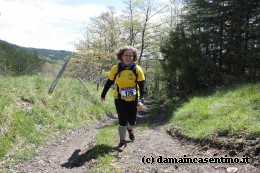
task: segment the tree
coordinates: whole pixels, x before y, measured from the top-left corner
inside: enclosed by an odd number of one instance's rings
[[[150,72],[146,76],[147,82],[155,92],[160,86],[161,82],[158,80],[162,76],[157,73],[161,70],[159,60],[161,58],[160,49],[160,43],[164,35],[166,30],[162,29],[165,21],[160,18],[167,8],[169,4],[160,5],[154,0],[125,0],[126,8],[122,16],[120,16],[114,11],[109,10],[101,15],[92,19],[88,25],[84,28],[85,34],[85,39],[79,41],[77,47],[80,53],[74,59],[71,64],[71,68],[78,69],[77,75],[90,77],[94,79],[87,79],[93,81],[99,81],[99,74],[106,78],[107,74],[111,67],[111,65],[116,63],[113,58],[115,57],[115,49],[110,49],[111,47],[118,48],[124,45],[131,45],[137,48],[140,56],[139,63],[143,60],[142,62],[145,66],[145,70]],[[100,71],[104,68],[103,72]],[[116,46],[109,46],[114,45]]]
[[[10,45],[9,43],[1,42],[0,45],[0,69],[4,75],[27,75],[36,74],[36,73],[41,71],[44,63],[44,61],[40,59],[37,53],[24,50],[24,49]]]
[[[252,0],[235,1],[229,0],[190,0],[185,2],[185,9],[186,13],[182,15],[182,22],[178,24],[176,30],[170,33],[170,37],[162,46],[162,51],[164,54],[165,59],[163,66],[165,70],[165,74],[169,74],[174,75],[167,77],[167,80],[176,82],[173,92],[178,93],[182,91],[189,94],[209,86],[213,87],[220,84],[224,84],[225,81],[230,81],[228,76],[233,76],[237,79],[241,79],[246,80],[250,79],[259,80],[259,70],[256,70],[256,66],[259,66],[259,45],[259,40],[255,38],[259,35],[259,26],[257,23],[259,16],[256,11],[259,11],[259,2]],[[173,68],[172,73],[168,73],[170,68]],[[255,62],[254,66],[251,62]],[[178,63],[178,66],[173,65]]]
[[[124,18],[127,20],[122,20],[122,24],[124,32],[122,33],[126,35],[125,41],[127,45],[135,46],[138,43],[137,38],[138,33],[140,29],[140,24],[138,12],[137,10],[138,0],[125,0],[122,2],[126,5],[126,9],[124,11],[124,15],[123,13],[122,18]]]
[[[68,68],[71,69],[78,69],[76,70],[71,70],[71,75],[74,77],[80,77],[88,80],[94,82],[99,83],[105,80],[107,76],[101,71],[108,71],[111,67],[111,63],[114,63],[115,59],[114,58],[114,52],[119,46],[121,42],[119,41],[121,38],[121,30],[119,24],[120,20],[115,11],[113,7],[109,7],[107,12],[102,13],[100,16],[91,18],[91,22],[84,28],[85,35],[85,40],[80,40],[76,46],[79,52],[72,60]]]

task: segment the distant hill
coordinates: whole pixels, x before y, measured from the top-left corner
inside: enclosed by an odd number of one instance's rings
[[[60,50],[43,49],[33,48],[24,47],[13,44],[2,40],[0,40],[0,44],[4,44],[4,43],[19,49],[22,49],[31,52],[36,52],[41,59],[45,60],[50,63],[59,63],[65,59],[67,59],[65,58],[71,54],[71,52],[70,51]]]

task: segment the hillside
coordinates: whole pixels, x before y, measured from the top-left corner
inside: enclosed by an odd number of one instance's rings
[[[206,96],[195,97],[187,102],[168,102],[164,104],[155,100],[147,99],[146,108],[138,114],[136,133],[136,141],[128,143],[122,154],[112,149],[117,144],[118,140],[116,115],[112,112],[116,111],[113,104],[112,90],[109,94],[105,103],[99,101],[101,91],[97,92],[95,85],[86,82],[86,87],[75,79],[62,78],[51,95],[47,92],[54,78],[38,76],[30,77],[2,77],[0,81],[0,87],[3,88],[0,93],[0,121],[0,140],[0,171],[16,172],[93,172],[224,172],[233,169],[243,172],[258,172],[257,168],[259,155],[259,84],[250,84],[228,89],[219,90]],[[241,163],[203,163],[199,164],[189,163],[162,163],[162,158],[183,158],[183,157],[196,159],[223,158],[238,159]],[[223,138],[232,140],[224,140],[235,147],[230,148],[224,143],[217,145],[211,145],[216,141],[221,142]],[[205,121],[212,125],[210,130],[205,127]],[[152,158],[156,159],[156,163],[152,164],[147,162]],[[244,161],[249,159],[251,164]],[[239,139],[233,142],[232,139]],[[224,127],[229,127],[226,131]]]
[[[222,89],[218,89],[212,94],[205,96],[199,96],[191,98],[188,102],[182,104],[181,107],[176,110],[178,111],[173,111],[170,122],[182,128],[177,131],[182,134],[190,138],[200,140],[207,140],[211,141],[219,137],[234,137],[232,136],[240,137],[238,136],[251,140],[258,138],[260,135],[260,121],[259,117],[260,113],[260,84],[248,84],[246,85],[239,85],[239,86]]]
[[[213,146],[219,149],[228,149],[231,156],[236,156],[239,152],[252,157],[259,166],[260,142],[260,88],[260,84],[246,84],[228,88],[216,89],[214,93],[209,94],[205,96],[192,97],[188,102],[173,105],[169,102],[171,117],[169,122],[168,133],[179,138],[184,138],[197,143],[208,146]]]
[[[86,82],[84,87],[78,80],[61,78],[55,88],[52,94],[47,93],[54,79],[55,78],[40,76],[6,77],[0,76],[0,141],[0,158],[6,155],[14,158],[18,158],[24,156],[30,156],[35,154],[35,147],[42,143],[57,132],[74,128],[82,124],[100,119],[106,114],[113,110],[113,104],[108,104],[102,105],[99,101],[99,93],[95,92],[97,86]]]
[[[0,40],[0,44],[7,44],[12,47],[23,50],[30,52],[36,52],[41,59],[45,60],[50,63],[58,63],[59,61],[63,61],[65,58],[71,54],[71,52],[63,50],[59,50],[43,49],[34,48],[24,47],[10,43],[6,42],[7,41]]]
[[[29,48],[24,48],[22,49],[26,49],[30,51],[37,52],[37,54],[38,54],[40,58],[45,59],[47,62],[52,63],[58,63],[60,61],[64,61],[64,59],[66,59],[71,53],[71,52],[63,50],[55,50],[45,49]]]

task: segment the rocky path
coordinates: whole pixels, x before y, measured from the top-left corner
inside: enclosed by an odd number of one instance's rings
[[[168,135],[165,129],[165,110],[161,106],[161,112],[151,123],[148,129],[140,131],[136,131],[136,141],[128,143],[124,151],[118,154],[119,159],[110,163],[114,166],[119,168],[125,172],[129,173],[144,172],[150,173],[151,172],[175,172],[200,173],[204,172],[219,173],[234,172],[245,173],[259,173],[260,169],[249,164],[235,164],[205,163],[201,164],[179,163],[170,163],[172,162],[171,158],[177,158],[180,160],[182,158],[200,158],[225,157],[225,152],[209,148],[203,148],[187,141],[178,139]],[[43,146],[38,150],[39,154],[37,157],[22,164],[17,165],[7,171],[9,172],[23,172],[62,173],[70,172],[81,173],[90,172],[91,165],[95,164],[90,152],[94,147],[94,139],[95,135],[100,129],[112,124],[116,120],[113,118],[109,118],[101,124],[100,123],[84,126],[64,136],[50,140],[45,146]],[[140,113],[138,119],[138,123],[142,123],[143,119],[148,116],[153,102],[148,102],[146,111]]]

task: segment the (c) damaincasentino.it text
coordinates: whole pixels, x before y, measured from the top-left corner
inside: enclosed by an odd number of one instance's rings
[[[213,157],[209,158],[205,157],[206,158],[198,157],[200,158],[193,157],[195,158],[189,157],[188,158],[185,154],[184,156],[180,158],[170,157],[166,157],[160,156],[156,157],[152,156],[149,157],[145,156],[142,157],[142,161],[144,164],[163,163],[174,163],[179,164],[192,163],[196,164],[215,163],[228,163],[228,164],[232,163],[236,163],[245,164],[250,163],[251,158],[247,156],[243,155],[244,156],[240,158],[236,157],[229,157],[226,155],[223,157]]]

